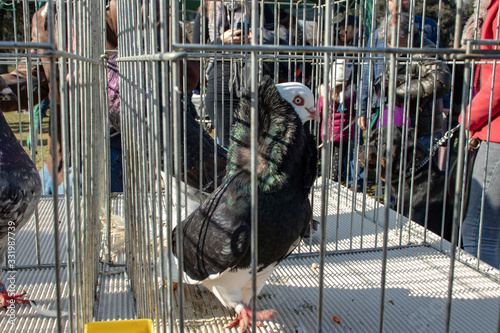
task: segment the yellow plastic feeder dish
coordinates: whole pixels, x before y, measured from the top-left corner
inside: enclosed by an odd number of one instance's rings
[[[148,319],[139,319],[135,320],[113,321],[95,322],[89,323],[85,325],[84,333],[154,333],[154,329],[152,320]]]

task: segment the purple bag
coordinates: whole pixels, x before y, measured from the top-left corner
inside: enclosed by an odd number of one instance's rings
[[[394,125],[398,125],[403,126],[405,122],[405,116],[406,116],[404,108],[401,106],[397,106],[396,104],[394,112]],[[383,126],[387,126],[387,121],[388,115],[387,117],[388,111],[388,107],[384,107],[384,121]],[[411,120],[409,116],[406,120],[406,126],[409,127],[411,126]],[[379,119],[378,119],[376,124],[376,128],[379,128],[380,116],[379,114]]]

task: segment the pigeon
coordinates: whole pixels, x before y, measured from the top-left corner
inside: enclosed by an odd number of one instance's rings
[[[41,180],[35,165],[19,143],[9,126],[1,110],[0,111],[0,258],[3,258],[8,248],[9,240],[13,238],[15,232],[22,228],[25,223],[30,219],[38,204],[41,193]],[[4,308],[12,303],[29,303],[29,300],[21,299],[24,295],[10,295],[6,289],[4,284],[0,280],[0,303]],[[9,87],[8,88],[4,80],[0,77],[0,97],[1,101],[8,101],[17,98]],[[8,262],[9,269],[12,268]]]
[[[312,210],[309,198],[310,190],[317,175],[317,150],[313,136],[303,124],[309,120],[320,121],[314,106],[314,98],[310,89],[299,83],[276,84],[266,75],[260,84],[258,92],[258,164],[257,168],[258,186],[258,244],[257,293],[261,291],[267,279],[279,263],[289,255],[300,242],[310,224],[312,217]],[[172,231],[173,253],[164,253],[171,256],[173,282],[178,282],[179,262],[176,249],[177,232],[183,232],[183,282],[189,284],[201,284],[210,290],[224,306],[235,310],[236,318],[225,327],[230,328],[238,326],[245,332],[252,320],[269,320],[274,318],[275,310],[262,310],[253,315],[249,307],[252,289],[250,238],[251,234],[251,169],[250,96],[247,92],[242,98],[240,105],[234,116],[235,122],[232,128],[225,175],[220,186],[214,190],[204,202]]]

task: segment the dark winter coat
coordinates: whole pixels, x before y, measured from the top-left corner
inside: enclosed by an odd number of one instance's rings
[[[407,66],[411,63],[407,62],[399,62],[397,71],[398,79],[396,90],[396,101],[401,104],[405,102],[405,95],[409,96],[410,116],[413,126],[418,125],[417,132],[418,137],[431,135],[432,132],[436,133],[441,130],[443,123],[442,109],[438,107],[440,98],[447,94],[451,87],[451,72],[447,65],[441,60],[432,58],[428,55],[422,54],[418,54],[413,57],[410,70],[411,79],[408,83],[406,80]],[[435,47],[435,44],[424,38],[423,48],[430,48]],[[420,38],[415,38],[414,48],[420,48]],[[434,92],[435,90],[436,108],[433,107]],[[432,121],[434,117],[434,126],[432,131]],[[417,113],[418,115],[418,123],[417,122]],[[433,116],[433,108],[435,110]]]

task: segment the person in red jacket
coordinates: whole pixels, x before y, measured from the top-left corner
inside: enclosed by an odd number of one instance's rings
[[[494,267],[499,268],[500,232],[500,166],[500,63],[482,63],[476,74],[475,85],[478,89],[469,106],[467,119],[460,119],[460,123],[468,127],[471,137],[483,140],[478,151],[473,169],[467,214],[463,222],[462,233],[464,249],[468,252]],[[481,40],[500,40],[500,33],[497,28],[499,23],[499,0],[491,0],[488,9],[488,13],[484,21],[481,34]],[[499,50],[498,46],[490,45],[481,45],[481,50]]]
[[[354,120],[355,113],[353,109],[354,102],[356,99],[356,92],[354,87],[350,83],[350,78],[352,70],[352,63],[348,62],[344,63],[344,59],[339,59],[332,65],[331,80],[332,88],[327,88],[332,97],[329,116],[329,120],[326,126],[321,125],[322,141],[328,140],[332,142],[333,148],[331,179],[337,182],[341,179],[344,180],[347,170],[347,166],[349,151],[349,140],[353,146],[352,141],[355,135]],[[318,102],[320,114],[323,112],[323,98],[327,93],[326,87],[322,86],[322,92]],[[329,133],[328,137],[324,133]],[[341,166],[339,169],[339,160]]]

